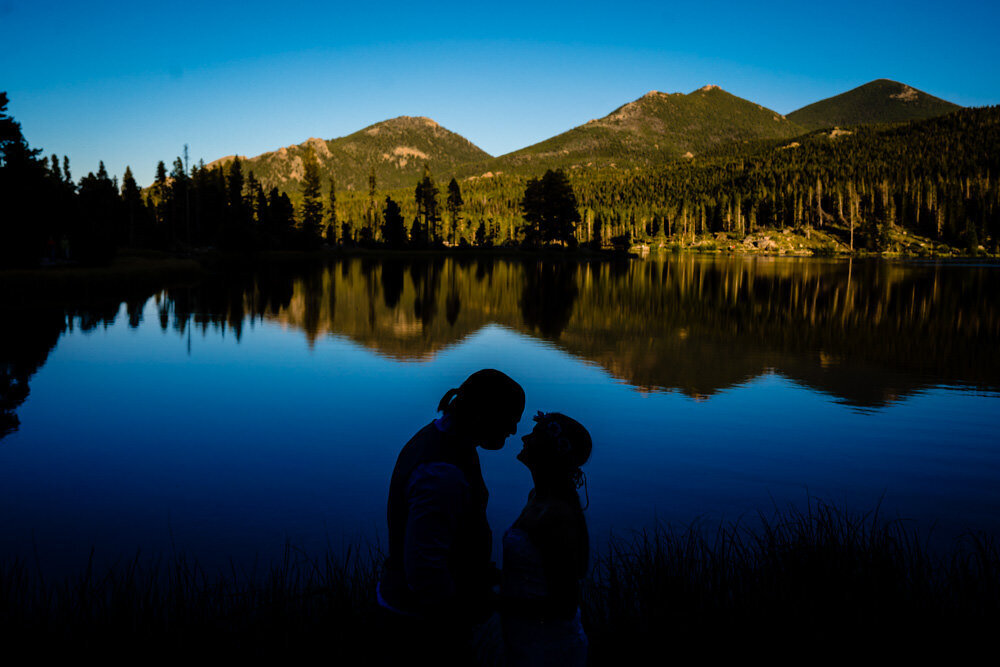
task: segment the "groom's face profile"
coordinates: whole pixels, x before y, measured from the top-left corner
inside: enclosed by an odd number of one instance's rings
[[[484,432],[482,441],[480,445],[483,449],[494,451],[499,450],[504,446],[506,439],[517,431],[517,426],[520,419],[520,413],[515,417],[487,426]]]

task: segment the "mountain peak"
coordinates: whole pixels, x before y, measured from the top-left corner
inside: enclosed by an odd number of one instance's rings
[[[388,119],[374,124],[364,129],[367,131],[376,128],[376,132],[369,132],[369,134],[377,134],[377,128],[392,128],[413,129],[428,128],[436,130],[443,129],[437,122],[430,118],[422,116],[408,116],[404,115]]]
[[[293,198],[298,196],[298,185],[304,172],[304,161],[311,155],[318,159],[322,179],[334,178],[339,188],[358,189],[366,187],[369,173],[374,170],[379,187],[395,188],[409,185],[418,179],[427,164],[438,174],[455,172],[467,164],[481,163],[492,157],[465,138],[443,127],[430,118],[421,116],[398,116],[371,125],[346,136],[328,140],[312,137],[298,144],[280,148],[249,159],[244,169],[252,170],[265,187],[285,188]]]
[[[632,165],[655,164],[667,160],[701,154],[725,142],[764,139],[783,139],[800,134],[802,130],[773,111],[725,92],[718,85],[708,85],[689,94],[679,93],[668,94],[653,90],[640,97],[619,107],[609,114],[539,143],[501,157],[509,171],[526,162],[550,164],[571,168],[597,164]]]
[[[438,123],[429,117],[421,116],[408,116],[402,115],[383,122],[389,123],[406,124],[436,128],[441,127]]]
[[[922,95],[928,95],[904,83],[888,79],[882,78],[874,80],[853,90],[872,90],[887,94],[890,98],[908,102],[916,101]]]
[[[838,126],[842,127],[868,124],[889,123],[923,119],[945,114],[961,108],[955,104],[928,94],[901,82],[883,78],[874,80],[846,92],[806,106],[789,114],[789,119],[809,130]]]

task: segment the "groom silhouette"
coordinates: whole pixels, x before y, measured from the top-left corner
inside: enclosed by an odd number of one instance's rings
[[[475,627],[493,613],[492,586],[498,582],[498,571],[491,560],[492,535],[486,516],[488,492],[483,479],[477,449],[499,450],[508,436],[515,433],[526,403],[521,386],[499,370],[484,369],[470,375],[458,388],[450,389],[437,405],[442,416],[420,429],[402,449],[391,477],[387,510],[389,553],[377,590],[379,606],[383,609],[392,651],[412,658],[420,654],[453,664],[468,661]]]

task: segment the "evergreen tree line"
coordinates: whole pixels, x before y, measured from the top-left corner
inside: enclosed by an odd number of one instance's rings
[[[824,230],[856,250],[886,251],[892,232],[906,231],[975,252],[980,246],[997,253],[1000,240],[1000,152],[1000,107],[962,110],[936,119],[893,126],[857,128],[851,131],[818,131],[791,142],[756,142],[687,161],[633,169],[570,169],[567,174],[580,219],[570,226],[571,243],[607,247],[635,242],[660,243],[687,242],[702,234],[723,234],[734,239],[765,230]],[[537,227],[528,222],[529,184],[533,179],[518,174],[496,174],[462,181],[462,212],[447,235],[434,237],[461,245],[509,245],[540,242]],[[421,199],[429,173],[412,197],[403,189],[387,193],[395,205],[391,212],[407,221],[410,239],[420,239],[427,210]],[[347,221],[364,220],[367,203],[360,193],[346,191],[341,206]],[[357,224],[347,224],[356,240],[363,233]],[[377,225],[371,238],[380,239]]]
[[[368,192],[339,191],[332,178],[323,185],[315,154],[305,156],[301,182],[291,188],[267,187],[238,159],[208,167],[202,162],[189,168],[186,152],[168,167],[159,161],[152,185],[140,189],[128,167],[120,183],[103,166],[74,182],[67,157],[44,157],[25,142],[18,123],[6,114],[7,96],[0,92],[0,264],[32,265],[44,258],[106,263],[118,248],[147,248],[179,251],[212,247],[226,250],[311,249],[320,245],[413,248],[588,243],[596,247],[686,241],[703,234],[723,234],[736,239],[764,229],[822,229],[839,236],[854,249],[885,250],[892,230],[907,230],[975,252],[981,244],[996,252],[1000,233],[1000,153],[1000,107],[967,109],[935,119],[889,127],[858,128],[850,132],[817,131],[794,142],[762,143],[654,168],[549,171],[539,178],[500,173],[437,186],[428,166],[413,190],[378,191],[374,170],[370,171]]]
[[[21,133],[20,124],[6,114],[7,95],[0,93],[0,204],[4,213],[0,226],[0,266],[33,266],[41,260],[70,260],[93,264],[109,262],[120,248],[158,249],[175,252],[209,247],[226,250],[315,249],[322,244],[429,248],[450,245],[488,245],[496,233],[485,223],[471,233],[466,229],[461,188],[453,177],[442,194],[426,168],[406,212],[388,195],[382,202],[372,170],[366,199],[348,197],[347,213],[338,210],[338,192],[333,178],[323,187],[314,153],[306,156],[296,207],[287,193],[274,186],[267,189],[238,157],[224,164],[188,166],[187,147],[168,169],[162,160],[157,165],[152,185],[140,189],[129,166],[120,182],[109,175],[102,161],[97,171],[74,182],[67,157],[43,157],[40,150],[31,148]]]
[[[715,154],[660,166],[629,169],[571,169],[566,172],[578,205],[579,222],[572,226],[573,242],[603,247],[640,242],[652,244],[686,242],[701,234],[723,234],[736,239],[764,230],[823,230],[857,250],[886,251],[892,232],[907,231],[974,252],[980,246],[997,253],[1000,240],[1000,151],[1000,107],[966,109],[935,119],[892,126],[861,127],[850,131],[817,131],[794,141],[760,142],[720,148]],[[462,181],[464,207],[456,233],[470,245],[508,245],[535,241],[526,222],[525,196],[531,179],[520,174],[496,174]],[[389,192],[407,221],[419,216],[420,208],[403,190]],[[345,192],[342,206],[350,219],[360,219],[363,207],[359,193]]]
[[[76,183],[72,178],[68,157],[43,157],[40,150],[31,148],[23,137],[19,124],[6,114],[7,96],[0,92],[0,211],[0,266],[30,266],[42,259],[65,259],[88,263],[105,263],[114,257],[117,248],[148,248],[174,251],[209,246],[227,249],[280,248],[306,248],[319,244],[318,236],[309,232],[309,210],[304,207],[300,225],[289,197],[274,187],[267,193],[251,172],[244,175],[239,158],[223,166],[207,168],[202,161],[188,170],[186,155],[175,159],[169,172],[162,161],[157,164],[154,182],[147,188],[139,188],[129,167],[121,180],[110,177],[102,161],[96,173],[90,172]]]
[[[940,118],[887,128],[865,127],[849,133],[821,131],[784,145],[774,144],[745,155],[672,164],[656,169],[582,174],[572,180],[582,202],[584,222],[579,234],[606,243],[619,234],[646,241],[689,238],[696,234],[725,233],[738,237],[763,229],[831,230],[856,249],[885,250],[889,230],[906,230],[973,251],[982,244],[996,253],[1000,232],[1000,124],[1000,107],[962,110]]]

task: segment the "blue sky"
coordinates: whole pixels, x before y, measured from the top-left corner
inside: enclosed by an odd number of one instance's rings
[[[33,146],[69,156],[76,179],[104,160],[111,173],[121,175],[129,163],[141,184],[149,184],[158,159],[170,163],[188,143],[193,161],[236,153],[254,155],[313,137],[334,138],[396,115],[427,115],[495,155],[526,146],[607,113],[650,90],[688,92],[709,82],[783,113],[881,77],[898,80],[962,105],[1000,103],[1000,76],[994,44],[1000,19],[1000,3],[957,0],[950,3],[847,1],[812,8],[801,2],[632,2],[377,3],[375,10],[358,3],[229,3],[53,2],[0,0],[0,89],[9,92],[11,112]]]

